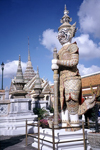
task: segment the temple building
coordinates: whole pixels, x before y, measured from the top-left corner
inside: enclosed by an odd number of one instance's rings
[[[100,87],[100,71],[98,72],[97,72],[80,77],[82,78],[82,91],[83,97],[87,98],[91,98],[92,96],[93,91],[95,93],[96,92],[98,87]]]
[[[45,95],[44,96],[44,100],[47,100],[48,102],[48,106],[51,105],[52,101],[51,103],[51,88],[49,83],[48,80],[46,80],[42,78],[40,78],[41,85],[40,85],[42,90],[41,94]],[[25,84],[24,88],[25,92],[26,90],[28,94],[25,96],[30,97],[31,97],[34,102],[34,97],[35,89],[34,91],[35,86],[38,81],[37,82],[38,78],[37,80],[37,73],[30,81]]]
[[[16,76],[13,80],[12,78],[10,89],[10,93],[12,97],[13,96],[17,94],[18,97],[18,94],[20,98],[21,94],[19,93],[23,92],[21,93],[27,93],[24,96],[27,98],[31,98],[33,102],[34,100],[35,102],[34,95],[35,91],[34,90],[35,85],[37,81],[37,75],[33,69],[33,67],[31,61],[29,46],[29,37],[28,40],[28,60],[25,72],[23,73],[22,74],[21,61],[19,56],[19,62]],[[40,78],[41,86],[41,94],[44,95],[43,99],[44,101],[48,101],[48,106],[51,105],[52,101],[51,103],[51,90],[48,80],[46,80],[42,78]],[[20,85],[21,85],[22,89],[22,91],[16,91],[17,90],[17,86]],[[20,84],[18,80],[20,79]],[[39,76],[39,73],[38,74]]]

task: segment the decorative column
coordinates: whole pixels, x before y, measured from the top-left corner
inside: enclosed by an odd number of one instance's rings
[[[54,83],[54,127],[57,128],[58,126],[58,69],[54,69],[54,73],[53,77]],[[56,59],[57,59],[57,50],[58,49],[54,48],[53,53],[53,58]]]

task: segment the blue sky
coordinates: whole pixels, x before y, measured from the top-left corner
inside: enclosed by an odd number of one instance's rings
[[[73,42],[76,41],[78,45],[79,49],[79,64],[78,66],[81,76],[100,71],[100,13],[100,0],[0,0],[0,60],[2,64],[2,60],[5,64],[4,73],[4,89],[7,85],[10,88],[11,79],[16,75],[17,68],[19,55],[21,55],[22,67],[24,73],[26,66],[28,58],[28,35],[29,37],[29,46],[33,68],[36,72],[38,65],[39,69],[40,77],[46,79],[52,83],[53,83],[53,72],[51,69],[51,61],[53,57],[53,53],[52,52],[54,47],[56,47],[58,51],[61,47],[61,46],[57,38],[58,27],[61,25],[60,20],[63,16],[64,8],[65,3],[69,11],[69,15],[72,19],[71,25],[76,21],[76,26],[78,30],[74,38],[73,37]],[[1,68],[0,70],[0,85],[1,83]]]

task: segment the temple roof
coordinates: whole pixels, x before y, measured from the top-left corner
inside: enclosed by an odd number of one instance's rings
[[[100,87],[100,70],[99,72],[95,72],[95,73],[83,76],[82,77],[82,92],[83,96],[91,96],[92,95],[92,91],[95,92],[97,91],[97,87]],[[91,86],[92,88],[94,90],[91,90]]]
[[[39,68],[37,66],[37,71],[36,78],[35,82],[34,89],[42,89],[40,76],[39,75]]]
[[[36,79],[37,80],[38,79],[36,74],[30,81],[25,84],[24,89],[26,91],[31,91],[29,92],[34,93],[34,87],[35,87],[37,83]],[[48,81],[43,79],[44,78],[39,78],[40,81],[37,81],[42,84],[41,85],[43,94],[44,93],[48,93],[52,90],[50,90],[50,86]]]
[[[89,85],[94,86],[100,85],[100,71],[98,72],[96,72],[96,73],[85,76],[82,76],[82,88],[89,88],[91,86]]]

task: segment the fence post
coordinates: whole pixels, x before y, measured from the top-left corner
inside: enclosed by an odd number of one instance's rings
[[[88,126],[88,130],[90,128],[89,119],[90,118],[87,118]]]
[[[38,121],[38,150],[40,150],[40,121]]]
[[[53,145],[53,150],[55,150],[55,141],[54,128],[54,123],[52,123],[52,133]]]
[[[26,121],[26,147],[27,145],[27,119]]]
[[[84,146],[84,150],[86,150],[86,144],[85,137],[84,126],[84,122],[82,120],[82,124],[83,134],[83,138]]]

